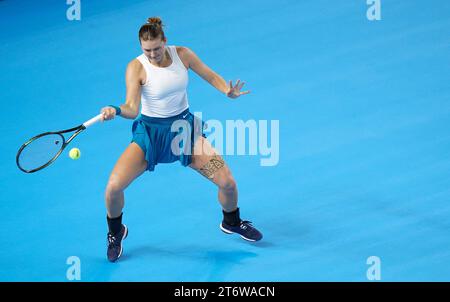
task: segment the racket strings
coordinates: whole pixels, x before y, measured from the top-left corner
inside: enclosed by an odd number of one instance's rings
[[[48,134],[37,138],[33,140],[27,145],[23,148],[18,158],[18,163],[20,167],[24,170],[29,171],[37,169],[45,165],[51,161],[60,151],[64,145],[64,137],[59,134]]]

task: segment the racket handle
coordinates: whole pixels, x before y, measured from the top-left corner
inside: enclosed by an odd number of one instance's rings
[[[84,123],[83,124],[84,127],[87,128],[92,125],[98,122],[102,119],[102,115],[103,115],[102,113],[98,115],[93,118],[92,118]]]

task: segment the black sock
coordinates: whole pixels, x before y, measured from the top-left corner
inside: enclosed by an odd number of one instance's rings
[[[224,222],[232,226],[238,226],[241,221],[240,217],[239,208],[237,208],[237,209],[231,212],[226,212],[222,210],[224,217]]]
[[[123,213],[121,213],[121,214],[119,217],[115,218],[109,218],[107,215],[107,221],[109,229],[109,232],[113,234],[113,235],[117,234],[121,231],[122,225],[122,217]]]

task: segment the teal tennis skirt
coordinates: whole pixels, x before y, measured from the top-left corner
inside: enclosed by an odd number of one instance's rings
[[[146,161],[148,162],[147,171],[154,171],[155,167],[158,163],[170,163],[178,161],[185,167],[192,163],[192,158],[193,148],[196,141],[200,136],[206,137],[203,132],[205,123],[195,116],[187,109],[180,114],[167,118],[150,117],[142,114],[133,122],[132,129],[133,137],[131,142],[136,143],[144,152]]]

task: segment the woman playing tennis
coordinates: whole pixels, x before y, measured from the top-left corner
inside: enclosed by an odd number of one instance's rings
[[[240,220],[237,187],[230,170],[222,158],[203,135],[203,125],[190,113],[186,89],[188,84],[188,70],[191,69],[226,96],[233,99],[250,92],[241,90],[244,84],[238,80],[235,85],[230,81],[228,85],[225,80],[207,66],[188,47],[172,46],[166,45],[167,40],[164,34],[162,20],[157,17],[152,17],[139,29],[139,39],[143,54],[134,59],[128,64],[126,72],[126,103],[119,106],[108,106],[101,109],[103,120],[112,120],[118,115],[127,119],[135,119],[132,129],[133,135],[131,142],[117,161],[109,178],[105,194],[109,232],[107,236],[108,241],[107,256],[110,262],[115,262],[123,253],[122,241],[127,237],[128,229],[122,222],[124,202],[124,190],[145,171],[153,171],[157,163],[171,163],[176,161],[195,170],[218,186],[218,198],[222,207],[223,217],[220,227],[222,231],[229,234],[236,233],[247,241],[259,241],[263,235],[247,221]],[[187,141],[192,152],[174,152],[174,138],[181,133],[173,130],[172,125],[177,121],[185,122],[188,126],[184,128],[191,132]]]

